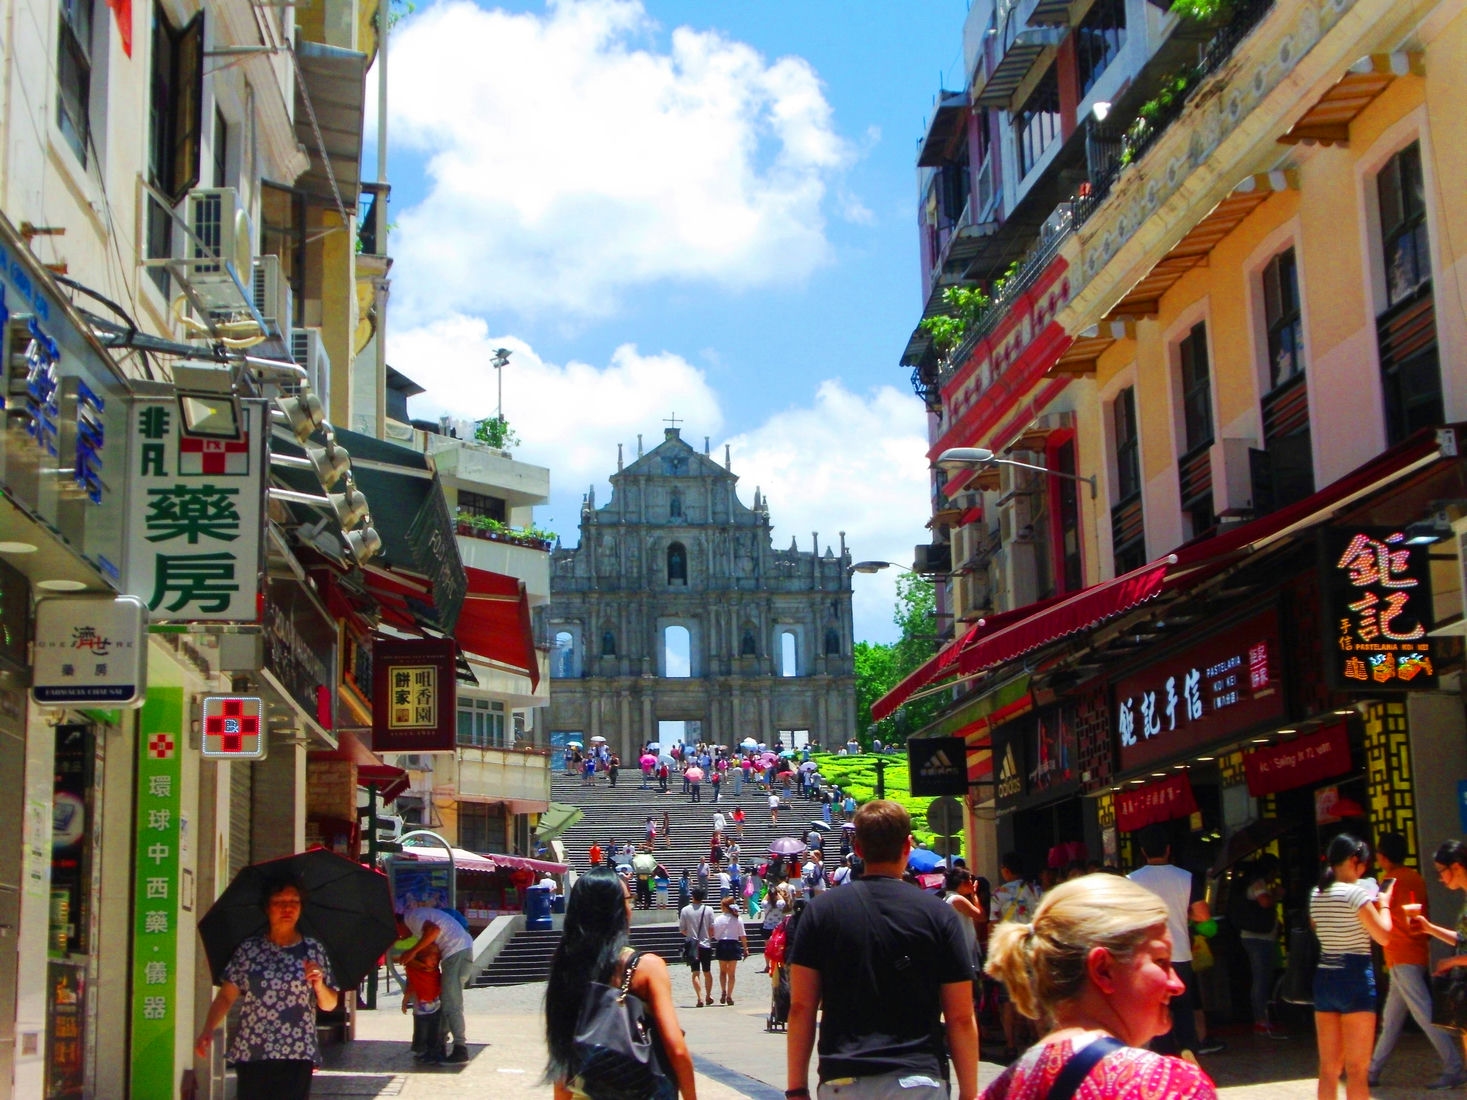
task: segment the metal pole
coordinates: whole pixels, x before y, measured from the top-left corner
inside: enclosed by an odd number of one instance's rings
[[[375,869],[379,852],[378,847],[377,825],[378,787],[376,782],[369,782],[367,786],[369,798],[367,820],[368,829],[367,864]],[[375,1010],[377,1006],[378,984],[379,979],[377,970],[374,966],[369,976],[364,1007],[368,1010]]]

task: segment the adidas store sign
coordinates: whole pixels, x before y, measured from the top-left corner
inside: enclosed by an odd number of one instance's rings
[[[967,774],[965,741],[960,737],[910,738],[907,743],[911,793],[915,796],[965,795],[967,791]]]

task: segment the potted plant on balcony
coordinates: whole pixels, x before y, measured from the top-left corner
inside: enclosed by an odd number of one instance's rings
[[[501,415],[488,417],[475,422],[474,440],[501,451],[519,444],[521,441],[517,434],[509,426],[506,419]]]
[[[979,324],[990,303],[990,298],[980,288],[957,286],[944,289],[942,299],[947,312],[922,319],[919,326],[930,338],[940,357],[945,360],[961,343],[965,335]]]
[[[557,536],[555,532],[538,528],[532,524],[523,528],[516,528],[493,518],[473,513],[459,508],[456,519],[457,533],[464,536],[505,543],[543,551],[551,550]]]

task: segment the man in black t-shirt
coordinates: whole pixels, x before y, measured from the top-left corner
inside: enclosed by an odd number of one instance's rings
[[[791,1000],[788,1022],[786,1098],[807,1099],[810,1057],[816,1039],[816,1014],[820,1009],[818,1074],[820,1099],[900,1095],[908,1100],[946,1100],[948,1056],[958,1081],[958,1100],[973,1100],[977,1094],[978,1037],[971,996],[971,963],[964,931],[952,907],[900,880],[912,848],[909,814],[897,803],[880,800],[865,803],[855,815],[854,849],[865,861],[864,877],[843,889],[818,894],[807,907],[788,948]]]

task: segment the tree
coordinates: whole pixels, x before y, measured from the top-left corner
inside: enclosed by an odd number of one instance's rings
[[[895,643],[857,643],[854,650],[855,673],[857,684],[857,738],[868,749],[873,735],[888,744],[902,744],[908,735],[930,723],[943,704],[937,695],[906,704],[873,726],[871,706],[935,654],[937,648],[934,633],[934,590],[931,584],[915,574],[907,573],[899,576],[892,620],[902,633]]]

